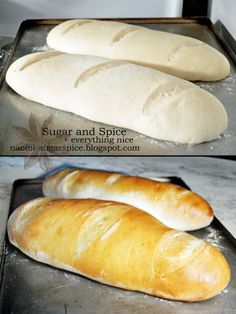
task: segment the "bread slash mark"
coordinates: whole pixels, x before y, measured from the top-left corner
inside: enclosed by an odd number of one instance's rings
[[[168,61],[170,61],[170,62],[174,60],[177,56],[180,51],[186,49],[198,47],[204,44],[200,43],[197,43],[189,41],[185,42],[184,42],[180,44],[177,44],[171,51],[168,57]]]
[[[151,105],[155,100],[158,101],[159,105],[164,105],[168,103],[169,103],[169,99],[174,96],[178,95],[183,92],[193,87],[191,85],[190,83],[185,83],[181,82],[180,84],[174,81],[171,82],[162,84],[162,85],[158,87],[149,95],[144,104],[143,109],[143,114],[148,114]]]
[[[64,35],[70,31],[74,28],[76,28],[92,22],[94,21],[88,20],[80,20],[82,21],[78,21],[71,25],[66,28],[62,33],[62,35]]]
[[[105,180],[105,184],[111,185],[116,184],[116,183],[122,181],[120,180],[124,179],[124,175],[120,174],[113,174],[109,175],[109,177]]]
[[[120,60],[110,60],[112,61],[107,61],[103,63],[101,63],[88,69],[83,72],[82,73],[75,82],[74,87],[76,88],[82,83],[89,79],[91,77],[97,74],[102,71],[117,67],[128,64],[128,62]]]
[[[41,61],[47,59],[63,54],[62,52],[54,51],[47,51],[49,52],[44,52],[36,55],[26,61],[26,63],[21,66],[19,70],[20,71],[24,70],[26,68],[31,65]]]
[[[128,27],[124,29],[123,29],[116,34],[115,35],[112,39],[112,44],[113,44],[119,41],[124,38],[124,37],[132,32],[139,31],[140,29],[136,27],[132,26],[131,26],[129,27]]]
[[[122,219],[131,209],[126,205],[120,206],[122,205],[118,203],[116,206],[114,202],[110,205],[106,206],[110,202],[105,202],[103,206],[100,202],[100,207],[94,209],[88,210],[89,213],[86,217],[84,214],[85,219],[79,231],[78,238],[77,254],[80,255],[88,249],[98,240],[104,240],[110,236],[110,235],[121,225],[117,222],[122,220]]]

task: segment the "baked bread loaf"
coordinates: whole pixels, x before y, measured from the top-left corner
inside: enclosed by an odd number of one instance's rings
[[[30,257],[38,261],[60,268],[74,272],[103,283],[130,290],[140,291],[160,297],[172,300],[193,301],[205,300],[215,295],[227,286],[230,278],[230,272],[228,264],[223,255],[215,248],[209,244],[186,233],[169,229],[151,216],[146,213],[126,204],[91,199],[83,200],[52,200],[45,198],[39,198],[22,205],[13,212],[8,223],[9,241]]]
[[[70,20],[60,24],[50,31],[47,38],[47,43],[50,47],[63,52],[77,54],[93,55],[115,59],[121,59],[151,67],[187,80],[196,80],[211,81],[220,80],[229,75],[230,67],[228,60],[219,52],[215,49],[199,40],[190,37],[159,31],[153,30],[135,25],[112,21],[86,20]]]
[[[214,216],[213,210],[207,202],[194,192],[173,184],[160,182],[140,177],[123,175],[123,174],[102,171],[90,170],[81,170],[68,168],[51,175],[43,181],[43,191],[44,195],[50,198],[64,198],[68,199],[81,198],[92,198],[122,202],[136,207],[150,214],[167,226],[171,228],[184,231],[195,230],[208,226],[211,222]]]
[[[191,83],[149,68],[117,60],[110,60],[98,57],[65,54],[53,51],[30,54],[19,59],[12,64],[8,70],[6,77],[7,83],[19,94],[26,98],[54,108],[71,112],[92,120],[112,125],[131,129],[154,138],[182,143],[198,143],[215,139],[227,128],[227,114],[222,104],[213,95]]]

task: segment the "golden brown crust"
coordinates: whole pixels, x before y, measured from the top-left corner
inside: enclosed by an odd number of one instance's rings
[[[230,272],[228,264],[224,257],[216,248],[205,242],[183,232],[172,230],[167,227],[148,214],[133,207],[125,204],[91,199],[83,200],[52,200],[45,198],[40,198],[29,202],[19,207],[11,216],[8,223],[8,233],[10,241],[27,255],[39,261],[84,275],[99,282],[131,290],[140,291],[172,300],[193,301],[203,300],[213,296],[225,288],[230,278]]]
[[[134,176],[128,176],[120,174],[102,171],[90,170],[65,169],[54,174],[48,177],[43,184],[43,189],[45,196],[52,198],[94,198],[106,200],[119,201],[123,202],[141,209],[156,217],[161,222],[174,229],[188,231],[202,228],[210,224],[213,218],[214,214],[212,209],[208,202],[195,193],[179,186],[169,183],[165,183]]]

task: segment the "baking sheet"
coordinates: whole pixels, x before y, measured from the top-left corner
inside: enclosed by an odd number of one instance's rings
[[[195,145],[189,145],[179,144],[157,140],[129,130],[127,131],[126,138],[133,138],[133,144],[120,143],[119,148],[112,149],[109,153],[106,148],[113,146],[108,143],[95,143],[91,149],[88,149],[85,144],[82,144],[82,149],[78,152],[78,144],[71,145],[70,140],[60,142],[55,146],[72,146],[75,148],[66,153],[73,155],[167,155],[236,155],[236,125],[235,121],[236,115],[236,70],[235,65],[222,42],[216,34],[210,21],[206,19],[191,19],[172,18],[168,19],[123,19],[123,21],[145,26],[149,28],[195,37],[213,46],[223,53],[229,59],[231,66],[231,75],[224,80],[217,82],[197,82],[196,84],[212,93],[222,101],[226,108],[229,118],[229,127],[219,139],[206,143]],[[100,126],[105,127],[109,130],[117,129],[110,126],[104,125],[100,123],[93,122],[73,114],[46,107],[37,103],[29,101],[18,95],[11,89],[9,88],[4,80],[4,75],[10,63],[22,56],[34,52],[47,50],[46,41],[46,37],[48,33],[52,28],[64,20],[34,20],[24,22],[21,26],[12,49],[12,53],[8,61],[2,74],[2,85],[0,91],[0,154],[11,155],[28,155],[30,151],[26,151],[15,150],[15,146],[23,140],[17,136],[13,126],[20,126],[29,129],[29,122],[30,114],[34,113],[41,124],[52,114],[53,116],[53,127],[59,129],[90,129],[94,127],[96,135]],[[63,153],[54,147],[51,151],[51,154],[59,155]],[[37,151],[31,151],[31,155],[38,155]],[[41,141],[40,138],[36,144],[40,145]],[[117,135],[112,138],[116,139]]]
[[[223,228],[219,221],[215,219],[212,225],[202,230],[192,232],[194,235],[211,243],[220,249],[227,259],[230,265],[232,276],[230,284],[226,289],[216,296],[206,301],[189,303],[168,301],[142,293],[127,291],[95,282],[82,276],[77,275],[42,264],[30,259],[13,246],[6,240],[4,256],[2,260],[2,276],[0,296],[0,313],[41,314],[59,314],[63,313],[78,314],[102,314],[107,313],[118,314],[143,314],[143,312],[150,314],[194,314],[198,313],[215,314],[222,313],[227,314],[231,314],[235,313],[236,305],[236,251],[234,239],[228,237],[227,231]],[[10,213],[19,205],[28,200],[42,195],[42,180],[23,179],[25,180],[18,180],[14,183],[10,208]],[[180,178],[172,177],[162,179],[187,187]]]

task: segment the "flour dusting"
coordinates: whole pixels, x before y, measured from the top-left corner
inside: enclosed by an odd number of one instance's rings
[[[225,238],[222,236],[222,232],[219,230],[217,230],[210,226],[207,231],[208,231],[207,238],[206,236],[206,241],[213,245],[215,247],[221,250],[222,251],[226,251],[226,249],[222,244],[221,246],[221,241]]]

